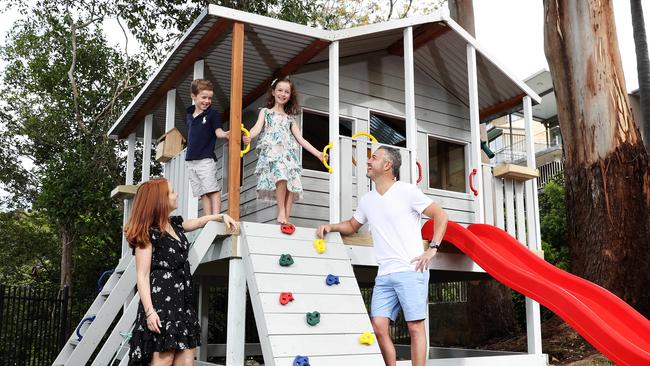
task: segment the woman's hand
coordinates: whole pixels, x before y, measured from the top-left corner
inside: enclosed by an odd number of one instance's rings
[[[227,214],[223,214],[222,216],[222,220],[228,229],[232,229],[231,230],[237,227],[237,222],[231,217]]]
[[[150,331],[160,334],[161,333],[160,328],[162,327],[159,316],[158,315],[156,311],[153,311],[147,318],[147,326]]]
[[[326,159],[328,159],[328,154],[323,154],[323,153],[319,151],[316,156],[317,157],[319,161],[323,162]]]

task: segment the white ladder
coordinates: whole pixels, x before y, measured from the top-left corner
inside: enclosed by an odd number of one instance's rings
[[[52,365],[83,365],[92,354],[122,306],[134,289],[135,279],[135,259],[130,253],[122,258],[102,289],[86,312],[81,321]]]
[[[61,365],[70,366],[86,365],[120,310],[127,301],[129,295],[135,291],[135,295],[124,310],[120,319],[99,351],[92,364],[98,366],[108,366],[111,361],[119,361],[120,365],[128,361],[128,345],[123,345],[124,335],[130,332],[136,317],[139,299],[136,289],[135,258],[130,254],[123,257],[104,287],[82,319],[79,327],[83,337],[80,341],[75,331],[52,365],[57,366]],[[218,235],[224,235],[227,231],[224,224],[211,221],[203,228],[190,249],[188,257],[192,274],[194,272]]]

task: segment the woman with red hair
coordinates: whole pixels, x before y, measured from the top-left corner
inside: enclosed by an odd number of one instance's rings
[[[168,216],[177,206],[177,194],[165,178],[156,178],[141,184],[136,193],[131,216],[125,228],[126,237],[135,254],[137,279],[137,288],[140,299],[137,317],[130,344],[130,356],[129,365],[172,365],[177,366],[193,364],[195,348],[200,345],[200,327],[197,315],[192,303],[192,294],[191,275],[188,258],[190,244],[184,233],[204,227],[208,221],[223,221],[229,229],[235,227],[236,223],[231,217],[225,214],[208,215],[195,219],[184,220],[181,216]]]

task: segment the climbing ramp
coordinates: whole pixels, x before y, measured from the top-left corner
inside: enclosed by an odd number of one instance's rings
[[[115,269],[109,272],[110,276],[64,347],[60,352],[53,364],[54,366],[63,365],[77,366],[91,364],[90,358],[96,350],[115,319],[120,315],[119,311],[123,310],[121,317],[104,342],[101,348],[92,362],[93,366],[119,365],[126,364],[128,348],[127,336],[130,332],[136,316],[139,301],[139,297],[136,292],[136,281],[135,260],[132,255],[127,254],[120,261]],[[224,223],[209,222],[202,230],[192,245],[188,257],[192,274],[194,272],[217,236],[226,232]]]
[[[315,229],[298,228],[290,235],[282,233],[278,225],[251,223],[242,223],[241,246],[249,291],[266,366],[293,366],[295,361],[300,364],[299,356],[308,357],[310,365],[329,366],[353,365],[358,366],[374,366],[383,364],[382,356],[373,335],[367,334],[373,330],[347,251],[339,234],[328,234],[325,243],[315,243]],[[370,340],[369,344],[362,344],[359,340]]]

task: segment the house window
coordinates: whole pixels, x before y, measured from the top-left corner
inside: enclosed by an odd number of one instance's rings
[[[317,150],[322,151],[324,147],[330,142],[329,131],[329,115],[325,113],[303,110],[302,113],[302,136],[313,145]],[[323,163],[302,147],[302,163],[303,169],[313,170],[326,172],[327,171]],[[353,128],[353,120],[346,118],[339,118],[339,135],[344,136],[351,137]]]
[[[429,188],[441,189],[458,192],[466,193],[466,180],[467,178],[465,152],[465,145],[437,139],[433,137],[429,136],[428,140],[429,162]]]
[[[380,143],[382,143],[399,147],[406,147],[406,126],[404,118],[386,115],[374,112],[370,112],[369,120],[370,130],[370,134],[374,136]]]

